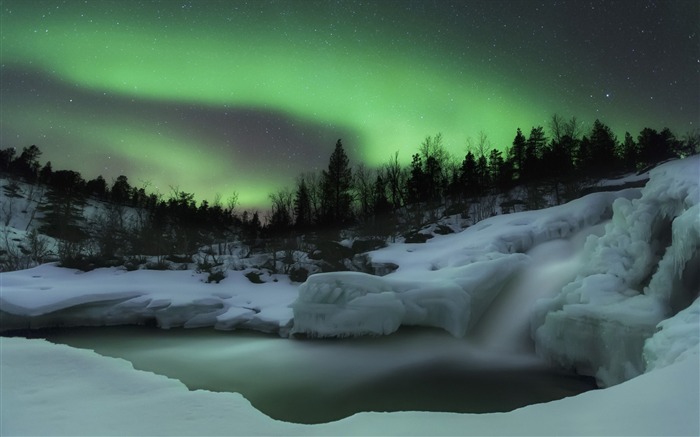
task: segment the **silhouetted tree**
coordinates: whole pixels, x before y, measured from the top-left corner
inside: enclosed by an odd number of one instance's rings
[[[23,148],[23,150],[20,156],[12,161],[10,165],[10,171],[26,180],[28,182],[33,182],[37,180],[40,168],[39,159],[42,153],[36,145],[31,145],[33,146]]]
[[[111,191],[111,200],[116,203],[121,204],[125,204],[130,199],[131,187],[128,181],[128,176],[120,175],[113,184]]]
[[[404,197],[404,185],[403,178],[404,172],[399,162],[398,155],[398,151],[393,154],[388,162],[384,165],[384,169],[386,177],[386,182],[389,193],[389,200],[394,209],[400,208],[403,204],[405,200]]]
[[[589,140],[589,145],[590,151],[580,164],[582,170],[588,174],[596,176],[605,175],[618,168],[617,156],[615,152],[617,147],[617,138],[609,127],[596,119],[591,130]]]
[[[352,218],[351,210],[352,200],[350,192],[352,184],[352,173],[349,164],[349,160],[343,148],[341,140],[339,139],[331,156],[327,172],[323,170],[321,183],[323,196],[321,200],[321,204],[323,224],[328,225],[340,225],[348,223]]]
[[[509,155],[508,159],[513,162],[514,171],[518,180],[522,181],[524,176],[523,167],[525,166],[526,140],[520,128],[518,128],[512,146],[509,150]]]
[[[11,164],[15,158],[16,152],[16,148],[8,148],[0,150],[0,172],[10,172]]]
[[[100,174],[97,178],[89,180],[86,184],[86,191],[88,195],[93,195],[102,200],[106,199],[107,193],[107,185],[105,180]],[[139,203],[135,205],[143,205]]]
[[[306,184],[305,178],[303,176],[299,178],[294,199],[294,204],[295,226],[299,229],[303,230],[311,226],[313,218],[309,191]]]
[[[87,236],[84,227],[84,219],[83,215],[84,201],[83,193],[84,181],[78,172],[68,170],[61,170],[53,173],[51,184],[44,203],[39,208],[43,215],[40,231],[49,236],[72,242],[82,242]]]

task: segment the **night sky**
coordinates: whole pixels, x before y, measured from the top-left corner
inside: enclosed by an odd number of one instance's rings
[[[463,158],[467,141],[485,131],[495,148],[504,149],[511,144],[518,126],[527,134],[534,124],[546,127],[551,115],[574,116],[589,126],[598,117],[621,137],[628,130],[636,137],[642,127],[671,128],[679,137],[700,126],[700,2],[691,1],[424,1],[127,1],[67,1],[5,0],[1,4],[2,22],[0,148],[38,145],[55,169],[75,169],[88,180],[102,174],[109,183],[122,173],[135,185],[168,194],[172,186],[210,200],[219,192],[224,199],[237,190],[243,207],[266,206],[268,192],[292,184],[299,173],[324,168],[338,138],[342,138],[352,163],[383,164],[396,150],[405,164],[426,136],[442,132],[448,150]]]

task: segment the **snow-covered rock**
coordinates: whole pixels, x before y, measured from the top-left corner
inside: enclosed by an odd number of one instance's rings
[[[662,165],[650,172],[650,182],[643,188],[641,198],[632,200],[620,198],[613,203],[614,216],[601,237],[591,237],[585,246],[583,267],[574,281],[565,286],[559,295],[539,302],[533,316],[532,327],[538,353],[566,367],[576,368],[579,372],[595,376],[601,385],[608,386],[627,380],[644,372],[646,367],[642,353],[645,343],[654,333],[658,324],[688,306],[698,295],[700,288],[698,265],[700,258],[700,157],[696,156]]]

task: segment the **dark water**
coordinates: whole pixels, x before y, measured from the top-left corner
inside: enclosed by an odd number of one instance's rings
[[[220,332],[209,329],[186,330],[182,329],[163,330],[143,327],[55,328],[30,332],[32,336],[75,347],[94,350],[100,354],[130,360],[136,368],[180,379],[188,388],[241,393],[257,408],[275,419],[300,423],[320,423],[340,419],[361,411],[400,411],[503,412],[527,405],[555,400],[596,388],[593,380],[557,371],[528,355],[512,356],[487,352],[475,347],[467,340],[454,338],[439,330],[408,328],[386,337],[333,340],[310,340],[288,339],[243,331]]]

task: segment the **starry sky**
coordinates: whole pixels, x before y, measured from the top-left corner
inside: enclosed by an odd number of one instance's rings
[[[78,169],[87,180],[101,174],[109,182],[124,173],[132,184],[168,195],[172,186],[194,194],[200,200],[238,192],[242,208],[265,207],[270,192],[292,184],[299,173],[325,168],[337,138],[341,138],[352,163],[380,165],[396,152],[406,165],[425,137],[441,132],[448,150],[463,158],[468,140],[486,132],[494,148],[508,148],[519,126],[527,134],[532,126],[546,126],[553,113],[576,118],[590,126],[598,117],[622,137],[627,130],[636,136],[643,127],[670,128],[680,137],[700,124],[700,3],[694,0],[559,1],[493,0],[262,1],[3,0],[1,4],[1,51],[0,148],[38,145],[55,169]]]

